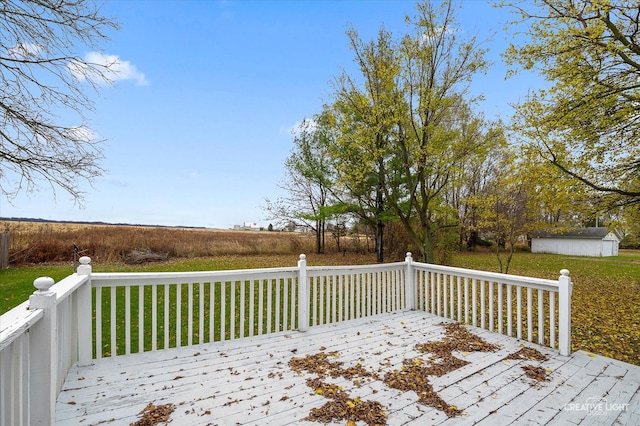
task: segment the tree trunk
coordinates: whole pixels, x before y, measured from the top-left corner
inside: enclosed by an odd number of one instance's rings
[[[384,207],[384,193],[379,185],[376,192],[376,207],[377,211],[376,232],[376,257],[378,263],[384,263],[384,224],[380,217],[382,214]]]
[[[316,251],[317,255],[322,253],[321,234],[322,236],[321,221],[317,220],[316,223]]]
[[[384,245],[383,241],[384,231],[384,224],[379,220],[376,225],[376,258],[378,263],[384,263]]]
[[[426,263],[434,263],[434,258],[435,258],[434,254],[432,237],[430,227],[425,227],[422,232],[424,233],[423,236],[422,244],[420,248],[423,260]]]
[[[476,247],[479,241],[479,235],[478,231],[473,230],[475,231],[471,231],[469,236],[467,240],[467,247],[468,249],[472,249]]]

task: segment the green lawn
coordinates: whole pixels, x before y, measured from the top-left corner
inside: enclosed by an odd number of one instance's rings
[[[223,256],[212,258],[183,259],[155,264],[137,265],[114,264],[100,265],[93,265],[93,272],[160,272],[164,271],[171,272],[263,268],[281,266],[297,266],[297,256],[285,255],[268,255],[266,256]],[[55,264],[53,265],[41,265],[29,267],[11,268],[0,270],[0,314],[25,301],[35,290],[33,282],[37,277],[48,276],[53,278],[56,282],[73,273],[73,264]]]
[[[36,290],[32,283],[37,277],[48,276],[53,278],[56,282],[73,273],[73,267],[68,265],[40,265],[31,267],[11,268],[0,270],[0,315],[28,299],[31,294]]]

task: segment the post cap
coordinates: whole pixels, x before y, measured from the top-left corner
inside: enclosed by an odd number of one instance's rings
[[[43,292],[48,292],[50,288],[54,285],[55,282],[53,278],[49,277],[40,277],[34,280],[34,287],[36,287],[38,291]]]
[[[560,272],[562,276],[568,276],[570,275],[570,271],[567,269],[562,269]]]
[[[83,265],[89,265],[91,261],[91,258],[88,256],[83,256],[79,258],[79,263]]]

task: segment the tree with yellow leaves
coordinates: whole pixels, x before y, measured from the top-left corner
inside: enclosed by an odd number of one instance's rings
[[[417,4],[417,16],[407,19],[411,30],[401,40],[394,40],[384,29],[380,31],[377,40],[368,44],[361,41],[355,32],[348,33],[363,79],[342,76],[338,81],[335,108],[340,116],[342,125],[337,154],[340,158],[346,182],[354,188],[374,188],[377,219],[392,218],[400,222],[419,252],[423,261],[433,262],[436,238],[451,229],[457,236],[458,216],[445,201],[445,194],[458,170],[484,141],[466,130],[476,127],[480,119],[472,109],[473,100],[467,93],[468,85],[474,75],[487,69],[484,52],[473,37],[465,39],[456,24],[454,6],[449,2],[436,4],[427,1]]]
[[[542,0],[534,3],[527,1],[505,4],[516,9],[520,16],[519,23],[529,23],[529,40],[524,44],[510,46],[505,55],[509,64],[528,70],[536,70],[550,82],[550,88],[536,92],[518,107],[516,123],[525,138],[535,144],[542,156],[562,171],[578,180],[584,185],[605,195],[609,205],[640,204],[640,189],[638,177],[640,169],[640,44],[640,16],[638,3],[619,0]]]

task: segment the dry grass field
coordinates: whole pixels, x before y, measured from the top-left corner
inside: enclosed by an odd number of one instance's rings
[[[17,266],[56,262],[69,262],[73,260],[74,244],[85,255],[91,256],[94,264],[119,263],[142,263],[146,261],[159,260],[165,261],[177,258],[188,258],[235,255],[271,255],[313,253],[315,249],[314,235],[310,233],[299,233],[237,230],[224,230],[201,228],[176,228],[164,227],[36,222],[0,221],[0,230],[10,233],[10,265]],[[340,247],[350,252],[362,252],[363,243],[362,238],[351,237]],[[337,251],[335,242],[327,240],[326,249],[328,253]]]

